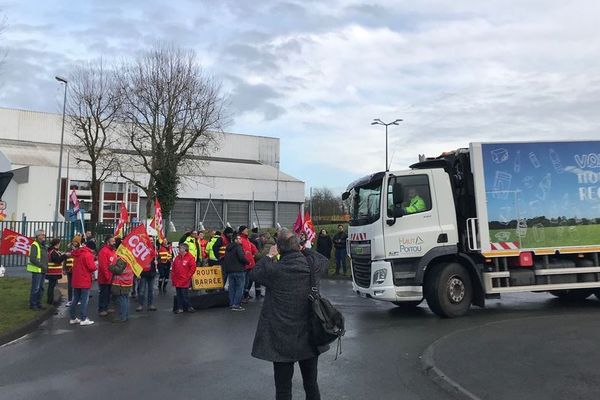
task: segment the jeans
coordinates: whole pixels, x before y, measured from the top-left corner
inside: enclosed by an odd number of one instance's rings
[[[126,293],[125,294],[121,294],[115,297],[118,305],[119,311],[119,315],[121,320],[127,320],[128,318],[129,299],[129,295],[130,294]]]
[[[47,304],[52,305],[54,302],[54,290],[57,284],[58,280],[58,276],[47,276],[48,283],[47,296]]]
[[[229,284],[228,288],[229,300],[229,306],[240,306],[246,278],[246,272],[233,272],[228,274]]]
[[[273,362],[276,393],[276,400],[288,400],[292,399],[292,379],[294,371],[294,362]],[[306,396],[306,400],[320,400],[320,394],[317,381],[318,367],[318,356],[309,359],[298,361],[303,379],[303,385]]]
[[[190,306],[189,302],[188,293],[188,288],[181,288],[177,287],[176,290],[177,305],[177,309],[180,309],[186,311],[188,310]]]
[[[140,306],[143,306],[147,296],[147,305],[149,306],[153,305],[153,293],[154,277],[141,277],[139,283],[138,302]]]
[[[41,300],[43,295],[44,289],[44,283],[45,273],[32,273],[32,282],[31,286],[29,304],[31,308],[37,308],[41,307]]]
[[[107,311],[109,306],[111,293],[111,284],[99,284],[98,312],[100,312]]]
[[[73,297],[72,277],[72,273],[67,273],[67,278],[68,286],[67,284],[68,294],[68,301],[72,301]]]
[[[336,274],[339,273],[340,267],[344,268],[343,269],[343,273],[346,274],[346,259],[347,255],[346,252],[346,248],[336,248],[335,250],[336,264]]]
[[[80,320],[84,320],[87,319],[87,312],[89,296],[89,289],[83,288],[73,288],[73,298],[72,303],[70,307],[70,316],[73,321],[77,316],[77,311],[78,303],[81,302],[80,307]]]

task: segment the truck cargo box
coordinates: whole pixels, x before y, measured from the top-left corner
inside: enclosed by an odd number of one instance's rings
[[[470,148],[477,212],[479,248],[486,257],[513,256],[525,250],[540,254],[571,253],[600,251],[600,141],[566,141],[562,142],[495,143],[472,143]]]

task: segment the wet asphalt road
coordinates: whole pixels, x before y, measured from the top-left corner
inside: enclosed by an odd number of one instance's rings
[[[488,300],[488,309],[473,308],[466,317],[444,321],[431,313],[425,304],[407,313],[390,304],[361,298],[352,293],[350,281],[323,281],[322,292],[345,313],[348,331],[343,341],[343,353],[336,361],[332,350],[320,358],[319,381],[323,399],[441,399],[464,398],[465,394],[452,394],[437,384],[424,370],[422,355],[428,353],[436,367],[474,398],[491,399],[595,399],[600,397],[600,342],[599,302],[594,299],[575,305],[565,305],[545,294],[506,295],[502,300]],[[171,297],[160,296],[157,303],[159,312],[135,313],[132,299],[130,321],[126,324],[112,324],[96,316],[96,295],[90,304],[90,316],[98,322],[90,327],[69,326],[67,316],[56,316],[30,335],[0,348],[0,399],[87,399],[144,399],[153,400],[196,399],[274,399],[274,389],[271,364],[251,357],[250,352],[260,308],[260,302],[250,302],[246,312],[236,313],[224,308],[203,310],[193,314],[175,315],[171,313]],[[294,398],[303,399],[299,370],[294,377]]]

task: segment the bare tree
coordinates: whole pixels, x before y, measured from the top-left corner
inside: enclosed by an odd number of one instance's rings
[[[87,63],[76,68],[70,76],[69,83],[70,90],[67,105],[68,120],[73,128],[76,152],[75,157],[78,164],[87,164],[91,171],[91,182],[92,202],[91,219],[93,223],[99,220],[100,212],[99,208],[100,200],[101,184],[113,171],[116,167],[114,154],[109,145],[114,142],[114,133],[111,138],[111,130],[117,122],[121,105],[120,97],[117,88],[114,72],[105,69],[102,60],[94,63]]]
[[[218,136],[222,131],[226,121],[223,98],[220,85],[214,79],[203,72],[193,51],[188,51],[172,46],[158,46],[132,62],[126,63],[120,71],[119,80],[123,98],[124,139],[128,142],[123,146],[132,149],[132,154],[121,162],[121,176],[142,188],[147,197],[146,209],[149,216],[154,197],[158,197],[165,216],[172,210],[178,191],[180,175],[194,171],[194,175],[201,173],[202,160],[218,147]],[[141,171],[148,173],[148,180],[141,180],[132,171]]]
[[[334,195],[331,189],[325,187],[323,188],[319,188],[313,189],[311,200],[314,214],[313,218],[320,222],[323,218],[328,219],[342,214],[342,202],[341,197]]]

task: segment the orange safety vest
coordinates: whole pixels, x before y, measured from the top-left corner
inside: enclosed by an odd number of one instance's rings
[[[133,285],[133,272],[132,267],[128,264],[126,264],[125,270],[119,275],[113,274],[113,279],[112,284],[113,286],[128,287],[132,287]]]
[[[74,263],[74,257],[71,256],[67,258],[65,264],[65,269],[66,273],[72,273],[72,271]]]
[[[159,261],[161,264],[165,264],[169,262],[172,258],[172,255],[170,249],[164,246],[161,246],[159,250]]]
[[[63,268],[63,264],[61,263],[55,263],[48,261],[48,266],[47,275],[56,276],[62,275]],[[52,250],[52,252],[56,251],[58,250]]]

